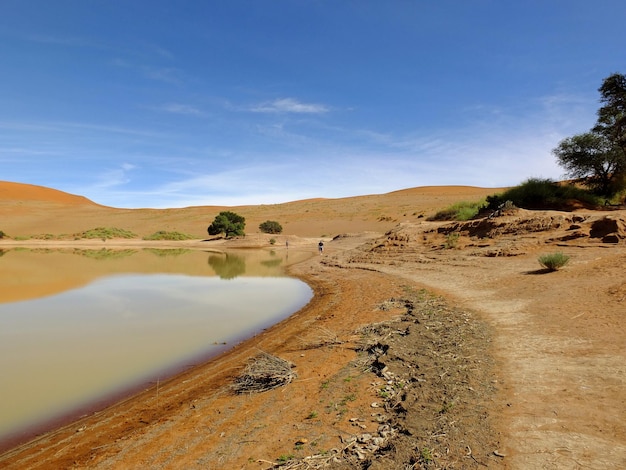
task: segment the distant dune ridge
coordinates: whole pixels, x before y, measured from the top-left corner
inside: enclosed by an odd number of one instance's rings
[[[25,201],[33,201],[52,202],[66,204],[90,204],[97,205],[96,203],[82,196],[75,195],[54,189],[41,186],[12,182],[0,181],[0,200]]]
[[[459,201],[478,200],[502,190],[495,188],[482,188],[466,186],[432,186],[409,188],[378,195],[368,195],[331,199],[323,197],[279,204],[265,204],[227,207],[221,206],[204,206],[170,209],[126,209],[103,206],[85,197],[45,187],[20,183],[1,181],[0,186],[0,229],[10,236],[31,236],[44,233],[55,234],[71,234],[98,227],[116,227],[132,231],[142,237],[162,230],[183,232],[199,238],[207,237],[206,229],[220,210],[233,210],[246,218],[246,234],[257,233],[259,224],[267,220],[277,220],[284,228],[283,236],[320,237],[345,233],[369,231],[386,232],[398,223],[415,221]]]

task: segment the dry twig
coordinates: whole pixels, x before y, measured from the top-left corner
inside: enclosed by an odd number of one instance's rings
[[[236,378],[232,387],[235,393],[246,393],[261,392],[269,390],[288,384],[298,375],[292,370],[293,364],[281,358],[263,352],[251,360],[242,373]]]

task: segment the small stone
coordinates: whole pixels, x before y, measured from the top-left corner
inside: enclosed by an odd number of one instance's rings
[[[383,445],[385,441],[386,440],[382,437],[374,437],[372,441],[373,444],[379,447]]]

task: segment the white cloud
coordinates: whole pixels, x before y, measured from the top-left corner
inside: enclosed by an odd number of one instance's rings
[[[156,108],[155,109],[163,111],[174,114],[178,114],[192,116],[196,116],[200,117],[205,116],[205,113],[199,109],[191,105],[184,104],[178,103],[169,103]]]
[[[304,103],[292,98],[283,98],[259,104],[251,108],[251,111],[261,113],[287,113],[310,114],[322,114],[328,112],[329,108],[325,105],[312,103]]]
[[[128,163],[122,163],[119,167],[106,171],[99,176],[98,181],[94,186],[99,189],[110,188],[127,184],[131,181],[128,173],[137,168],[135,165]]]

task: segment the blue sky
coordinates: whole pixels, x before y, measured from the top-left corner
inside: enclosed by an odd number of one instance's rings
[[[515,185],[530,177],[559,178],[563,175],[550,151],[565,137],[588,130],[595,123],[601,80],[615,72],[626,73],[626,4],[621,0],[393,0],[333,1],[271,0],[0,0],[0,180],[42,185],[85,196],[101,204],[119,207],[179,207],[198,205],[270,204],[314,197],[340,197],[380,193],[425,185],[468,185],[492,187]]]

